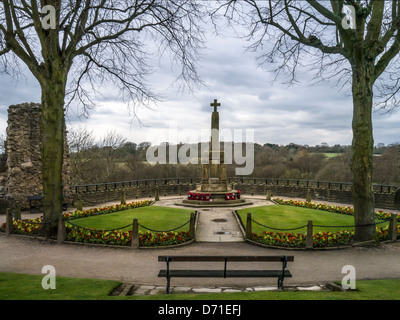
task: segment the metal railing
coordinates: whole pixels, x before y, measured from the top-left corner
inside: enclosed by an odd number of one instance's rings
[[[321,181],[313,180],[291,179],[269,178],[236,177],[235,177],[227,178],[228,184],[246,184],[255,185],[276,186],[297,187],[301,187],[321,189],[321,188],[333,190],[347,191],[351,191],[352,187],[352,182]],[[145,179],[101,183],[93,184],[77,185],[71,186],[71,191],[75,193],[95,192],[122,189],[134,187],[149,186],[158,186],[167,185],[201,183],[201,177],[193,177],[191,178],[169,178]],[[390,193],[398,191],[399,186],[394,185],[374,184],[373,186],[373,190],[378,193]]]

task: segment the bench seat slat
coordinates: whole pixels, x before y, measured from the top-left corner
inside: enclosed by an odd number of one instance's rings
[[[164,261],[168,258],[170,259],[169,261],[200,261],[204,262],[213,261],[229,261],[227,262],[234,261],[268,261],[272,262],[274,261],[281,262],[283,256],[158,256],[158,261]],[[287,256],[287,261],[294,261],[294,256]]]
[[[274,277],[274,278],[282,276],[282,270],[226,270],[226,277],[228,278],[253,277],[257,278],[268,277]],[[224,270],[169,270],[169,277],[191,277],[220,278],[224,278]],[[158,277],[167,277],[167,270],[164,269],[159,271]],[[292,277],[292,276],[289,270],[284,270],[284,277]]]

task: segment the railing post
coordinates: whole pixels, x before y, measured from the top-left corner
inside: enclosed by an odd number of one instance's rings
[[[397,240],[397,215],[395,214],[391,214],[391,218],[390,220],[388,233],[390,242],[391,241],[394,242]]]
[[[16,220],[21,220],[21,206],[19,202],[17,202],[16,205],[15,216]]]
[[[309,189],[307,189],[306,200],[307,203],[310,203],[311,201],[311,190]]]
[[[139,247],[139,232],[138,223],[138,219],[134,218],[136,219],[133,219],[132,234],[132,238],[131,245],[133,249],[138,249]]]
[[[246,239],[252,240],[250,239],[252,239],[252,224],[251,213],[247,213],[246,231]]]
[[[307,230],[306,237],[306,249],[312,249],[313,247],[313,224],[312,220],[308,220]]]
[[[58,223],[58,224],[57,243],[60,244],[64,241],[66,240],[66,229],[64,215],[62,212],[59,216]]]
[[[271,200],[271,188],[267,188],[266,196],[266,200]]]
[[[126,193],[124,189],[121,194],[121,205],[126,204]]]
[[[13,220],[11,210],[12,209],[8,208],[6,210],[6,235],[8,236],[13,233]]]
[[[196,216],[194,212],[192,212],[190,218],[190,224],[189,229],[190,237],[193,239],[195,239],[195,216]]]
[[[83,204],[81,195],[79,193],[78,198],[78,199],[75,205],[77,209],[78,210],[82,211],[83,207]]]

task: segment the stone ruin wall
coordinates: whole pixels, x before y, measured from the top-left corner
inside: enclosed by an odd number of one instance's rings
[[[0,154],[0,198],[4,197],[6,192],[5,188],[6,182],[6,154],[4,153],[2,154]]]
[[[8,200],[9,205],[17,202],[21,204],[21,209],[26,209],[30,206],[27,197],[29,196],[42,194],[41,139],[40,121],[41,117],[41,105],[36,103],[25,103],[17,105],[13,105],[8,108],[8,114],[7,139],[5,144],[6,154],[6,159],[5,170],[0,178],[0,184],[3,180],[3,196]],[[68,146],[65,138],[63,174],[65,196],[68,198],[70,194],[69,175],[70,168]]]

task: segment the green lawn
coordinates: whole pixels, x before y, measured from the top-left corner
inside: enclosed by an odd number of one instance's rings
[[[336,157],[340,155],[343,155],[343,153],[323,153],[325,157],[330,158],[328,159]]]
[[[174,208],[153,206],[146,206],[128,210],[121,211],[113,213],[77,219],[71,220],[73,224],[86,228],[91,228],[103,230],[107,230],[114,229],[131,224],[134,218],[137,218],[140,225],[151,229],[163,231],[173,229],[187,222],[190,218],[190,214],[194,210]],[[176,231],[187,231],[189,228],[189,223],[183,227]],[[146,232],[147,230],[139,226],[139,231]],[[132,228],[130,225],[128,228],[122,229],[125,231]]]
[[[293,292],[289,291],[279,292],[258,292],[236,293],[206,294],[181,294],[145,296],[129,296],[117,297],[109,296],[109,293],[120,284],[120,282],[111,280],[88,279],[80,278],[56,277],[56,289],[52,289],[44,290],[41,285],[44,275],[30,275],[0,272],[0,300],[103,300],[107,299],[120,300],[139,300],[143,299],[150,300],[400,300],[400,279],[371,280],[359,281],[356,282],[356,291],[342,292],[311,292],[305,291]]]
[[[285,229],[289,229],[307,225],[308,220],[313,220],[313,225],[330,226],[338,226],[336,227],[314,227],[313,229],[314,233],[321,231],[330,231],[332,232],[344,230],[355,230],[350,226],[354,225],[354,217],[347,215],[319,210],[292,206],[278,205],[272,205],[268,206],[265,206],[239,210],[238,212],[245,226],[247,221],[247,213],[251,212],[253,220],[272,228]],[[285,231],[267,229],[253,222],[252,225],[252,229],[254,233],[260,233],[265,230],[268,231],[284,232]],[[286,232],[301,233],[306,233],[306,228],[300,229]],[[380,226],[384,226],[386,224],[380,224]]]
[[[0,300],[79,300],[88,299],[92,300],[101,299],[105,299],[112,290],[118,286],[120,282],[116,281],[76,278],[60,277],[56,276],[56,289],[43,289],[41,284],[42,280],[45,275],[30,275],[10,273],[0,272]]]
[[[325,157],[329,159],[332,158],[345,154],[343,153],[323,153],[315,152],[310,154],[314,155],[323,154]]]

